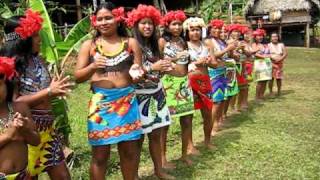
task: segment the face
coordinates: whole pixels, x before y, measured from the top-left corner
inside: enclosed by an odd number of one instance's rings
[[[244,36],[244,40],[248,42],[250,42],[252,39],[252,32],[248,31],[250,32],[245,33]]]
[[[274,43],[278,43],[279,42],[279,38],[277,34],[272,34],[271,37],[271,42]]]
[[[211,28],[210,32],[210,36],[214,37],[215,38],[219,38],[220,36],[221,30],[217,28]]]
[[[107,9],[102,9],[98,11],[96,15],[96,28],[102,35],[106,35],[107,36],[111,35],[115,33],[117,28],[117,23],[111,11]]]
[[[32,50],[35,54],[36,53],[40,52],[41,42],[41,38],[39,34],[40,33],[37,33],[33,35],[32,38]]]
[[[154,26],[153,22],[151,18],[144,18],[140,20],[138,24],[138,29],[142,36],[147,38],[151,37],[154,31]]]
[[[226,40],[227,38],[227,33],[224,27],[221,31],[219,38],[222,40]]]
[[[169,31],[173,36],[178,37],[181,35],[183,29],[182,22],[178,20],[173,20],[175,21],[170,22],[169,27],[168,26]]]
[[[189,30],[189,34],[187,35],[189,35],[189,39],[193,41],[197,41],[201,39],[201,28],[197,26],[191,26]]]
[[[0,102],[4,102],[6,99],[7,94],[7,90],[5,80],[5,76],[2,74],[0,74]]]
[[[237,40],[240,38],[240,33],[237,31],[232,31],[230,35],[231,38]]]
[[[257,43],[261,43],[263,40],[263,36],[259,35],[258,34],[255,38],[255,40]]]

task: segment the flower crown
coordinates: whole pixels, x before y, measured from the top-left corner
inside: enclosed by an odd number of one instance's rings
[[[265,36],[266,35],[266,31],[263,29],[257,29],[253,32],[253,36],[255,37],[258,36]]]
[[[118,7],[120,8],[116,8],[111,11],[116,21],[117,22],[121,22],[125,21],[126,17],[125,19],[125,12],[124,7]],[[90,18],[91,25],[92,27],[96,27],[96,15],[91,15]]]
[[[128,12],[126,22],[129,27],[133,27],[138,21],[144,18],[151,18],[155,26],[159,25],[161,21],[161,15],[160,11],[153,6],[149,5],[145,5],[139,4],[137,8],[132,10],[133,11]]]
[[[213,28],[221,29],[224,25],[224,21],[219,19],[214,19],[210,21],[209,26],[211,26]]]
[[[200,28],[205,27],[206,27],[206,25],[203,19],[198,17],[192,17],[188,18],[188,19],[184,21],[183,26],[183,28],[186,32],[186,30],[190,30],[190,27],[193,26],[202,27]]]
[[[15,58],[4,57],[0,56],[0,73],[5,75],[5,76],[7,80],[11,80],[15,75],[17,75],[15,68]]]
[[[248,26],[242,26],[241,31],[242,34],[245,34],[252,31]]]
[[[187,18],[184,12],[185,11],[179,10],[175,11],[169,11],[161,20],[161,24],[165,26],[168,26],[172,21],[177,20],[181,21],[182,22],[186,20]]]
[[[226,29],[230,34],[232,31],[237,31],[242,32],[242,29],[244,26],[240,24],[231,24],[227,26]]]

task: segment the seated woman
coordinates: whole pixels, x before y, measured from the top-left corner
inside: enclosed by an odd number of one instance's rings
[[[35,125],[32,120],[30,112],[28,108],[25,104],[21,103],[12,103],[13,88],[12,79],[15,74],[14,65],[14,58],[0,57],[0,179],[10,179],[23,180],[28,178],[27,172],[26,170],[28,162],[28,149],[27,144],[35,146],[40,143],[40,138],[38,134],[35,130]]]

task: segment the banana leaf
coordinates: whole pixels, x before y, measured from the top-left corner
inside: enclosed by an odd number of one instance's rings
[[[74,25],[72,29],[71,28],[68,34],[64,40],[64,42],[70,42],[74,43],[76,42],[89,33],[90,29],[90,21],[89,16],[84,17],[86,18],[81,19],[78,23]]]
[[[41,36],[45,33],[40,34],[42,39],[41,52],[42,55],[48,62],[53,63],[58,61],[59,59],[58,53],[55,42],[55,38],[54,31],[51,20],[49,16],[48,12],[42,0],[29,0],[29,4],[30,8],[41,13],[43,20],[44,20],[43,25],[42,31],[46,32],[46,36]],[[49,42],[51,43],[43,43],[43,41]],[[51,47],[46,47],[49,45]]]
[[[7,5],[8,4],[2,3],[0,4],[2,7],[0,9],[0,17],[6,19],[10,18],[10,17],[14,16],[14,14],[11,10]]]
[[[52,110],[53,108],[53,113],[55,117],[55,123],[54,125],[56,129],[59,133],[63,135],[63,137],[67,138],[71,132],[71,128],[69,122],[67,111],[68,111],[68,107],[66,101],[63,99],[54,98],[51,100]]]

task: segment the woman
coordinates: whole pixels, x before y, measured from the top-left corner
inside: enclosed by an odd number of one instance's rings
[[[211,80],[212,90],[212,99],[214,103],[213,112],[213,123],[214,123],[211,135],[215,135],[219,125],[221,125],[223,121],[223,115],[225,103],[226,95],[226,90],[228,82],[226,78],[226,66],[225,64],[228,59],[228,53],[236,48],[235,44],[231,43],[227,45],[225,42],[226,35],[223,21],[218,19],[213,19],[215,20],[210,21],[209,27],[208,29],[209,39],[206,40],[206,44],[207,44],[217,60],[218,64],[216,68],[209,68],[209,75]]]
[[[142,63],[145,70],[146,71],[145,80],[136,85],[136,91],[139,105],[139,109],[141,117],[143,134],[147,134],[149,139],[149,149],[154,165],[154,173],[157,177],[167,179],[172,179],[173,177],[163,171],[162,168],[161,154],[163,150],[161,143],[161,135],[163,128],[169,125],[171,121],[169,110],[166,104],[164,88],[161,79],[162,74],[171,69],[171,63],[168,61],[160,59],[160,53],[157,38],[156,28],[161,19],[161,14],[154,6],[140,5],[137,8],[128,13],[127,24],[133,28],[133,33],[143,53]],[[140,142],[142,147],[143,138]]]
[[[257,83],[256,90],[256,98],[255,98],[258,103],[262,101],[263,101],[266,88],[267,82],[272,79],[272,68],[270,51],[267,44],[264,44],[263,41],[266,34],[265,30],[261,29],[258,29],[253,32],[254,40],[255,38],[255,43],[253,43],[253,47],[256,51],[255,56],[254,66],[255,78]]]
[[[187,76],[181,77],[170,75],[166,75],[163,79],[164,85],[166,92],[166,98],[170,112],[171,116],[180,118],[181,133],[182,145],[182,153],[181,160],[185,162],[187,165],[191,165],[192,161],[188,157],[189,154],[199,154],[199,152],[194,146],[192,139],[192,122],[194,110],[192,92],[188,82]],[[186,43],[182,37],[183,27],[183,23],[186,18],[185,13],[179,10],[177,11],[170,11],[163,17],[162,21],[165,28],[163,36],[159,41],[159,45],[165,59],[169,60],[174,64],[175,68],[178,68],[186,72],[187,68],[188,60],[186,48]],[[165,154],[163,159],[164,167],[170,167],[170,164],[166,161]],[[164,135],[166,140],[167,133],[167,129]]]
[[[184,27],[186,34],[186,38],[188,46],[188,50],[191,62],[188,67],[190,84],[192,88],[195,101],[194,105],[196,109],[200,109],[204,123],[203,122],[204,136],[204,143],[207,148],[212,148],[211,141],[211,133],[213,126],[212,115],[212,111],[213,103],[211,99],[212,85],[211,87],[210,78],[208,74],[208,66],[215,68],[217,64],[216,60],[210,52],[208,48],[202,41],[201,34],[202,36],[202,29],[206,26],[202,18],[195,17],[187,19],[184,23]]]
[[[120,157],[120,165],[123,178],[127,180],[132,180],[136,178],[140,156],[139,141],[142,133],[140,117],[138,107],[138,102],[132,84],[132,80],[137,80],[142,76],[141,61],[141,52],[138,44],[136,40],[127,36],[124,24],[124,8],[116,8],[111,2],[101,3],[92,16],[92,23],[96,31],[96,35],[91,39],[84,42],[79,53],[76,68],[74,74],[77,82],[82,82],[90,80],[93,95],[89,103],[88,130],[89,143],[92,148],[92,158],[90,166],[90,179],[99,180],[105,179],[107,164],[110,154],[110,149],[112,144],[117,144]]]
[[[0,179],[9,179],[26,180],[30,178],[27,171],[28,157],[28,145],[36,146],[40,143],[40,139],[39,135],[36,131],[34,122],[32,121],[30,112],[28,107],[24,103],[20,103],[12,102],[13,91],[13,79],[12,79],[15,75],[15,59],[6,57],[0,57]]]
[[[272,78],[270,82],[269,80],[269,88],[271,96],[273,93],[273,84],[274,80],[276,80],[277,86],[277,96],[280,96],[281,94],[281,90],[283,75],[283,63],[286,58],[288,54],[287,50],[283,43],[279,42],[280,40],[279,35],[277,32],[273,32],[271,35],[271,41],[268,45],[270,50],[271,55],[272,67]]]
[[[256,52],[253,52],[252,43],[252,30],[246,27],[245,26],[242,30],[243,36],[244,38],[243,43],[245,47],[244,49],[245,53],[245,59],[242,64],[242,70],[247,82],[247,86],[242,89],[243,93],[243,97],[240,101],[240,97],[238,103],[240,103],[241,109],[243,110],[247,110],[248,108],[248,103],[249,87],[250,81],[251,83],[253,79],[252,75],[253,67],[253,54]]]
[[[64,96],[72,85],[69,81],[69,77],[54,77],[52,80],[44,62],[38,54],[40,50],[40,46],[41,40],[39,34],[42,24],[42,19],[39,13],[27,10],[24,17],[13,17],[9,19],[4,28],[5,33],[7,38],[4,47],[5,56],[19,56],[24,58],[18,58],[16,64],[17,70],[20,75],[14,97],[14,102],[22,102],[27,104],[31,110],[32,120],[36,123],[36,128],[40,135],[41,143],[37,146],[29,146],[29,155],[28,170],[32,176],[36,176],[45,171],[48,173],[51,179],[71,179],[70,175],[64,160],[61,141],[55,130],[54,123],[55,118],[52,112],[52,107],[50,102],[53,97]]]

